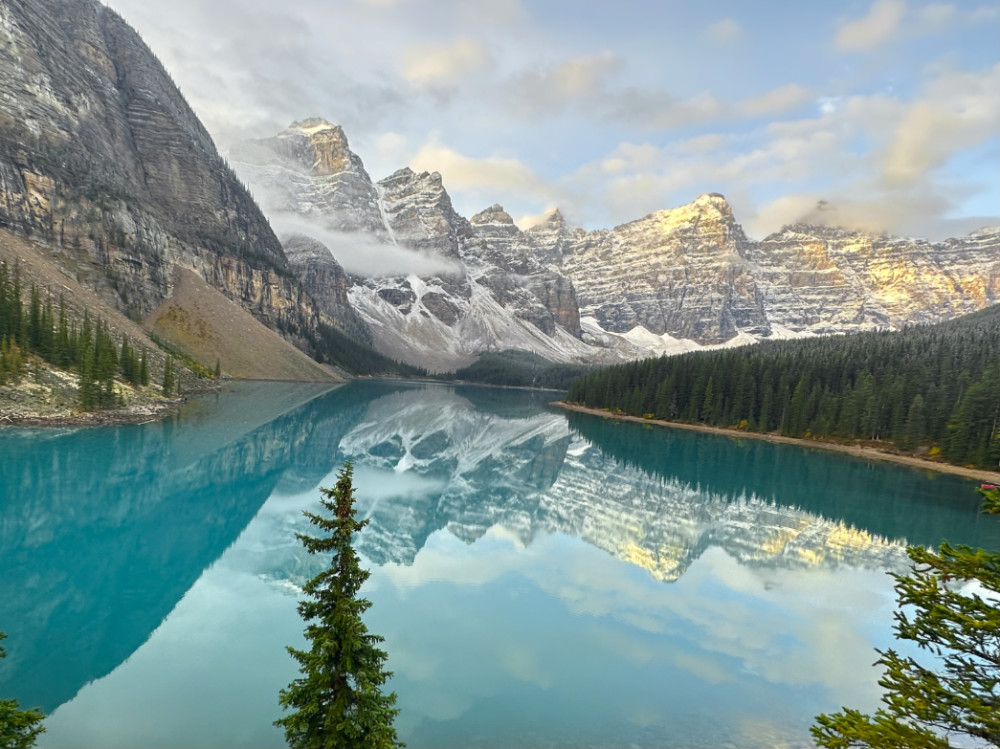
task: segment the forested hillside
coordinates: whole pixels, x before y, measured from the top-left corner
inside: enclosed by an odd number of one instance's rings
[[[889,442],[901,451],[939,455],[951,463],[986,468],[996,468],[1000,450],[1000,304],[939,325],[908,328],[900,332],[878,332],[764,343],[754,346],[653,359],[607,368],[575,380],[568,393],[569,402],[640,416],[825,440]]]
[[[50,296],[44,299],[37,286],[31,285],[27,306],[22,301],[20,274],[16,267],[12,270],[0,261],[0,385],[18,381],[25,372],[28,355],[36,355],[57,369],[75,372],[78,376],[79,409],[84,410],[110,408],[120,404],[115,385],[116,379],[127,383],[135,389],[151,384],[147,352],[136,350],[123,335],[117,342],[107,323],[99,318],[92,320],[86,312],[80,325],[67,314],[65,302],[60,298],[57,308]],[[174,376],[169,358],[171,388],[163,387],[165,395],[173,390]]]

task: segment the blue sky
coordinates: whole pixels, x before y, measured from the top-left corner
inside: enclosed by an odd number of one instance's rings
[[[688,202],[707,190],[724,193],[750,235],[759,237],[799,218],[814,218],[817,200],[830,202],[822,220],[901,234],[939,238],[1000,221],[1000,8],[996,2],[916,2],[905,0],[846,2],[688,2],[623,0],[595,5],[554,0],[108,0],[150,43],[223,149],[236,139],[273,135],[295,120],[316,116],[341,124],[375,180],[403,166],[441,172],[458,210],[468,216],[498,201],[524,226],[556,206],[578,227],[607,227]]]

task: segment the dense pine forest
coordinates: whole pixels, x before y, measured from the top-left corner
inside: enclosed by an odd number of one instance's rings
[[[37,356],[58,369],[76,372],[79,376],[79,405],[82,410],[95,410],[117,406],[119,400],[114,387],[116,377],[137,387],[149,385],[149,367],[147,353],[136,351],[125,337],[116,342],[107,324],[100,319],[92,320],[86,312],[80,325],[68,319],[65,302],[60,298],[57,305],[50,296],[43,300],[37,287],[31,286],[28,304],[24,304],[19,270],[0,262],[0,385],[18,382],[25,373],[29,355]]]
[[[657,358],[611,367],[574,380],[568,393],[569,402],[642,417],[825,440],[888,443],[903,451],[939,456],[954,464],[995,469],[1000,458],[1000,304],[937,326],[912,326],[900,332],[889,331],[761,343],[753,346]]]

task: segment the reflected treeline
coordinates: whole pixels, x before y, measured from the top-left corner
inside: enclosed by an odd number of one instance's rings
[[[922,474],[796,448],[618,423],[571,413],[576,439],[563,412],[540,411],[528,394],[493,389],[424,387],[395,391],[371,402],[363,420],[343,437],[339,450],[342,459],[385,471],[383,480],[392,486],[400,474],[427,479],[416,492],[409,483],[398,491],[358,485],[359,507],[372,521],[357,541],[360,549],[373,563],[411,564],[431,533],[443,528],[470,544],[498,524],[528,545],[538,533],[570,534],[648,570],[660,580],[676,580],[709,546],[719,546],[746,564],[761,567],[810,567],[846,565],[876,569],[901,568],[907,564],[902,541],[937,543],[941,532],[958,542],[972,542],[990,531],[988,518],[978,527],[975,500],[962,481],[929,481]],[[290,568],[286,563],[264,574],[305,580],[316,565],[301,555]]]
[[[568,412],[569,427],[620,463],[656,476],[685,483],[725,497],[755,496],[770,500],[781,507],[798,508],[889,539],[904,539],[909,543],[936,547],[942,540],[994,549],[998,544],[996,518],[977,514],[979,499],[970,482],[951,476],[841,456],[803,447],[775,444],[755,439],[736,440],[715,435],[657,427]]]
[[[316,440],[337,440],[363,408],[334,391],[325,396],[322,419],[306,403],[323,392],[315,385],[246,385],[240,395],[209,396],[192,402],[183,416],[152,424],[69,430],[12,430],[0,433],[0,628],[8,633],[8,658],[0,664],[0,694],[16,696],[23,704],[50,710],[73,696],[83,684],[107,674],[140,646],[199,577],[239,535],[284,477],[315,482],[333,470],[333,451],[321,449]]]

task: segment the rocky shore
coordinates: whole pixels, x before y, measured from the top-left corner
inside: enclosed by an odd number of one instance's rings
[[[95,411],[81,411],[78,404],[77,377],[69,373],[42,367],[31,369],[17,384],[0,385],[0,427],[18,425],[45,426],[96,425],[118,423],[138,423],[161,418],[174,410],[185,400],[181,397],[165,398],[151,387],[138,390],[121,383],[115,383],[123,402],[118,408]]]

